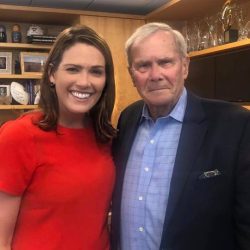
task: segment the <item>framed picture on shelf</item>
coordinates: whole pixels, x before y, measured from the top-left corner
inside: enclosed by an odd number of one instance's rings
[[[10,91],[10,85],[0,84],[0,105],[6,104],[10,104],[12,99]]]
[[[48,56],[48,53],[27,52],[26,52],[20,52],[21,74],[40,74],[43,72],[44,66]]]
[[[0,74],[11,74],[12,72],[12,53],[10,52],[0,52]]]

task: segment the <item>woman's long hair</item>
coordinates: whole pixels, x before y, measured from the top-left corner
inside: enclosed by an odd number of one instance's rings
[[[77,43],[84,43],[96,47],[102,54],[104,56],[105,62],[106,82],[101,97],[94,107],[90,110],[89,115],[92,121],[97,141],[100,142],[105,143],[110,141],[116,133],[116,131],[111,124],[111,117],[114,106],[115,98],[115,91],[114,68],[113,61],[110,49],[105,40],[101,37],[93,30],[86,26],[80,26],[80,25],[72,27],[66,29],[59,34],[55,43],[50,52],[45,65],[43,76],[41,82],[41,95],[39,105],[44,114],[42,118],[38,123],[39,127],[44,130],[57,130],[57,125],[59,113],[59,107],[57,94],[55,89],[50,82],[50,76],[57,70],[65,51]]]

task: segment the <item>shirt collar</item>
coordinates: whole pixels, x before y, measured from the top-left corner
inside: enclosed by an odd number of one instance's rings
[[[163,119],[169,117],[171,117],[176,120],[180,122],[183,122],[185,112],[187,101],[187,92],[185,86],[180,97],[177,103],[172,110],[167,116],[161,117],[158,119]],[[142,112],[142,115],[140,121],[141,123],[143,119],[151,119],[148,109],[146,104],[144,104]]]

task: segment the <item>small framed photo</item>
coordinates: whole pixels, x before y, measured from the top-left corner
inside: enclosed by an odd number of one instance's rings
[[[27,52],[20,52],[21,71],[22,74],[40,74],[43,72],[44,66],[46,62],[48,55],[48,53]]]
[[[5,104],[9,105],[11,103],[12,99],[10,91],[10,85],[8,85],[0,84],[0,105],[4,105]]]
[[[0,74],[11,74],[12,72],[12,53],[10,52],[0,52]]]
[[[0,96],[3,97],[10,96],[10,85],[6,85],[0,84]]]

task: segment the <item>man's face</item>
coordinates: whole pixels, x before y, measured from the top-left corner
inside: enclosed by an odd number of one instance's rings
[[[184,87],[184,82],[188,74],[189,58],[185,58],[180,55],[176,47],[174,39],[171,33],[164,31],[159,31],[138,42],[135,42],[131,49],[131,68],[129,69],[134,85],[140,95],[144,100],[148,107],[151,115],[154,118],[168,114],[177,102],[181,94]]]

